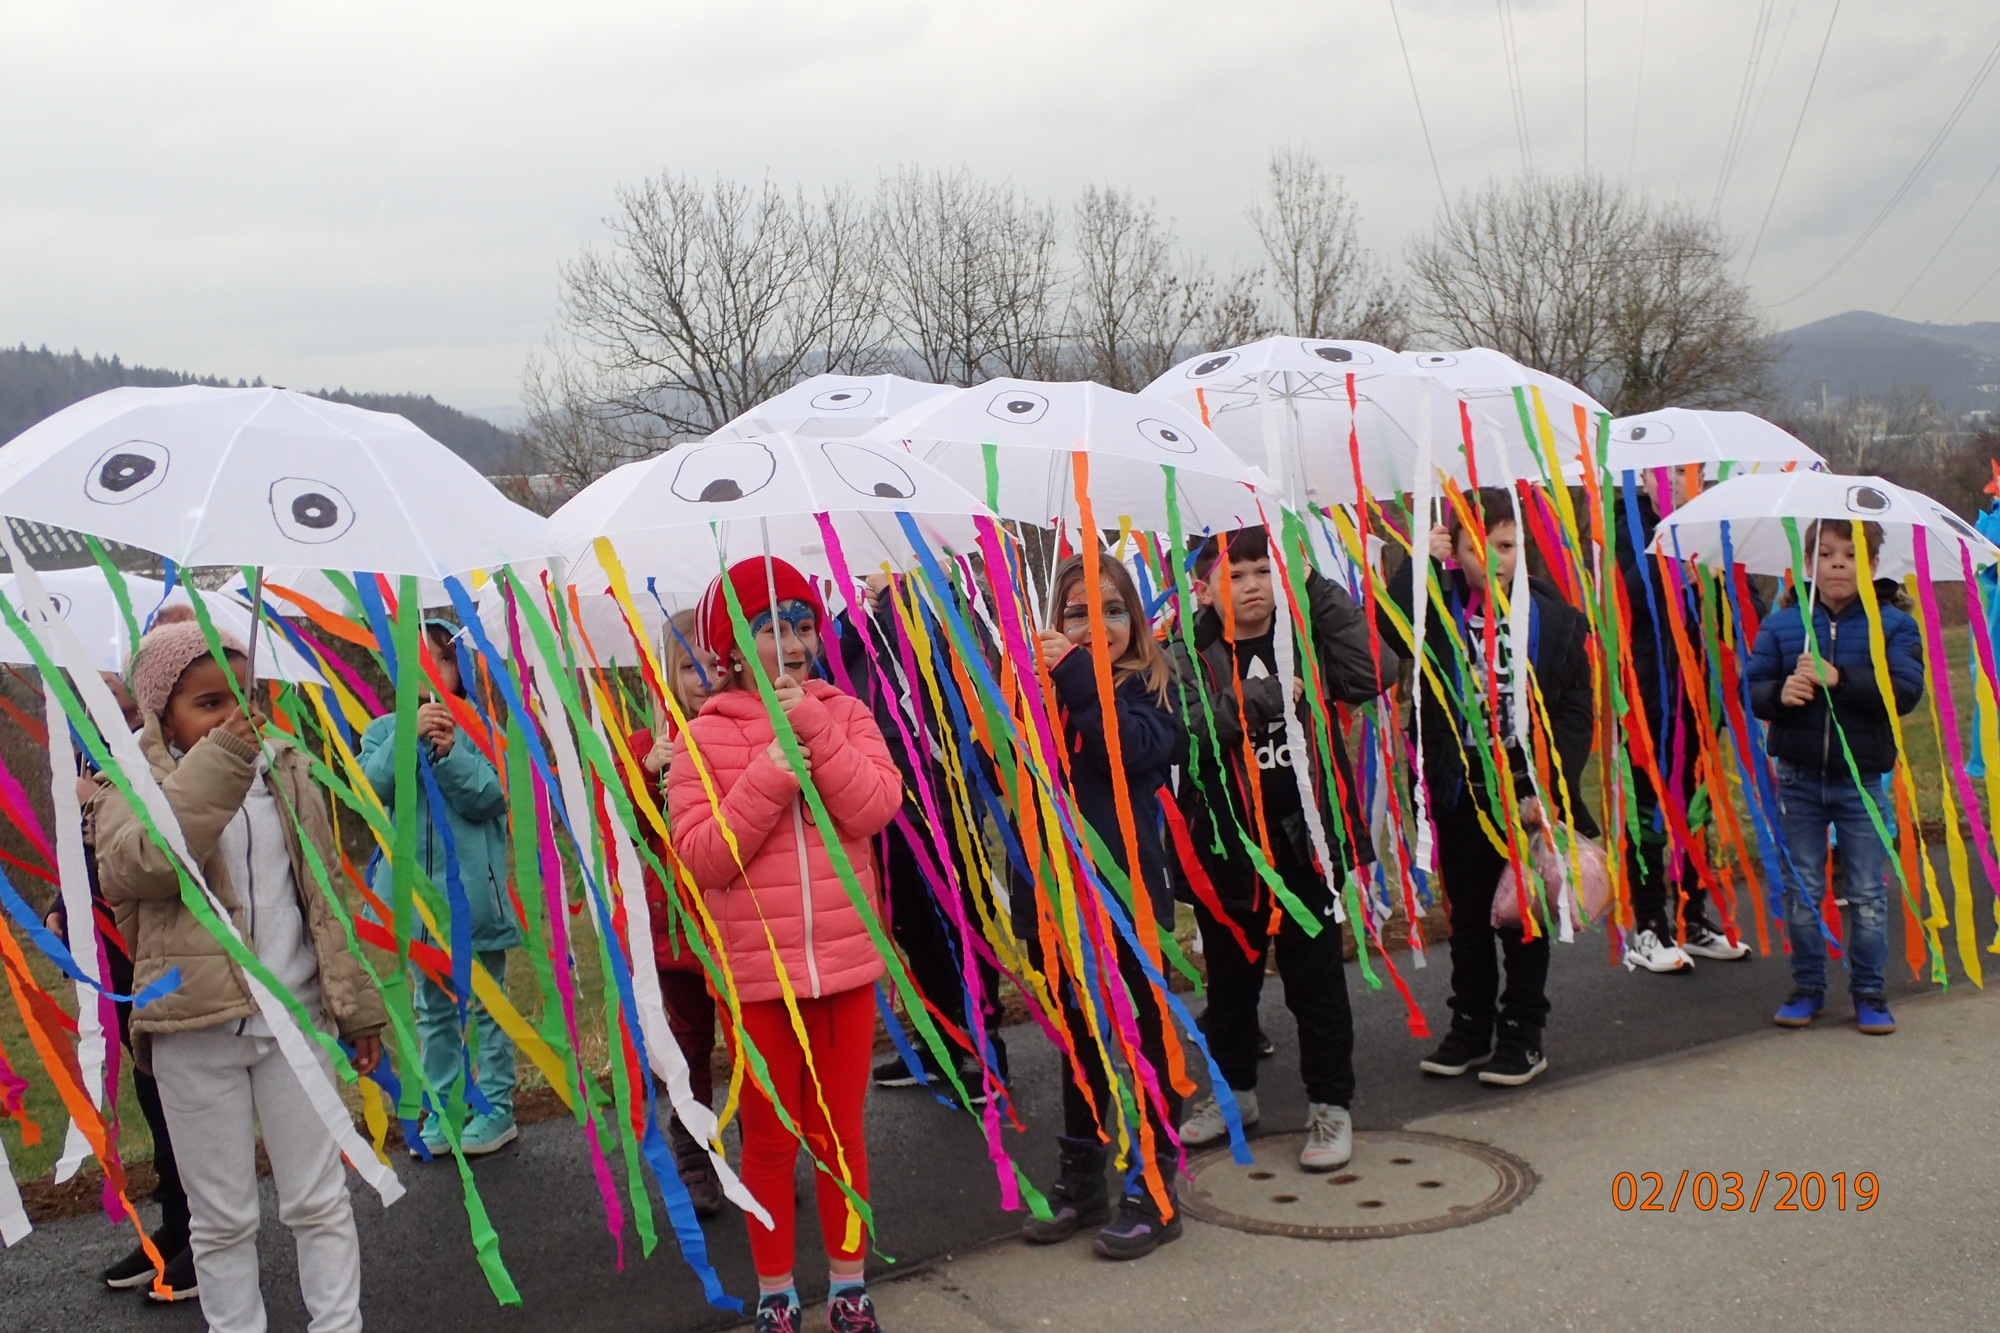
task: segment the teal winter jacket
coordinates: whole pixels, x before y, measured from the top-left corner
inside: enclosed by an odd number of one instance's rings
[[[497,772],[485,755],[462,732],[445,756],[428,756],[444,805],[462,884],[470,905],[473,948],[481,952],[516,947],[522,941],[506,891],[510,861],[506,795]],[[394,713],[372,721],[363,736],[360,758],[367,779],[393,815],[396,792]],[[428,794],[420,790],[417,797],[417,847],[419,865],[443,897],[448,895],[446,842],[434,825]],[[392,869],[386,857],[377,864],[372,885],[386,901],[391,887]]]

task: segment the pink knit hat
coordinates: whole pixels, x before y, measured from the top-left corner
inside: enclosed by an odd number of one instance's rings
[[[187,618],[156,622],[154,628],[144,635],[129,664],[126,683],[145,716],[155,716],[162,714],[181,676],[189,666],[209,653],[209,646],[198,623]],[[217,627],[217,635],[223,647],[238,653],[245,652],[243,643],[229,631]]]

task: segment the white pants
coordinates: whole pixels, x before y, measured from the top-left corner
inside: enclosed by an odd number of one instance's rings
[[[293,1234],[310,1333],[354,1333],[361,1329],[359,1245],[341,1156],[273,1038],[237,1035],[234,1023],[196,1031],[155,1036],[152,1063],[191,1211],[191,1244],[202,1310],[211,1333],[266,1333],[256,1240],[261,1215],[254,1151],[259,1126],[271,1165],[281,1219]]]

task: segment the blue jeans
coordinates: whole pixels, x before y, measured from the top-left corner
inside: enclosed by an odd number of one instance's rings
[[[447,1105],[462,1073],[465,1047],[457,1021],[456,1005],[450,994],[419,971],[415,979],[413,1002],[425,1075]],[[513,1090],[516,1081],[514,1044],[483,1005],[470,999],[467,1011],[468,1025],[477,1044],[472,1059],[477,1087],[496,1112],[511,1115]],[[475,958],[497,982],[504,986],[507,950],[477,951]]]
[[[1889,853],[1869,816],[1871,806],[1886,823],[1889,815],[1879,780],[1868,774],[1859,788],[1845,771],[1820,773],[1780,761],[1777,765],[1785,859],[1784,903],[1791,950],[1791,966],[1795,990],[1821,994],[1826,990],[1826,938],[1821,920],[1821,901],[1825,894],[1829,827],[1836,832],[1840,854],[1840,897],[1847,901],[1843,916],[1850,991],[1856,995],[1883,995],[1888,954],[1886,873]]]

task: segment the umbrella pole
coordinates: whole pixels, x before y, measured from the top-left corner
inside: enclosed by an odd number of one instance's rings
[[[760,516],[759,521],[764,567],[774,643],[774,670],[771,683],[776,684],[776,677],[783,671],[782,638],[781,627],[782,623],[776,594],[774,564],[770,546],[767,517]]]
[[[262,594],[264,567],[259,565],[254,568],[250,589],[252,621],[247,649],[247,672],[252,692],[255,687],[258,641],[261,624]]]

